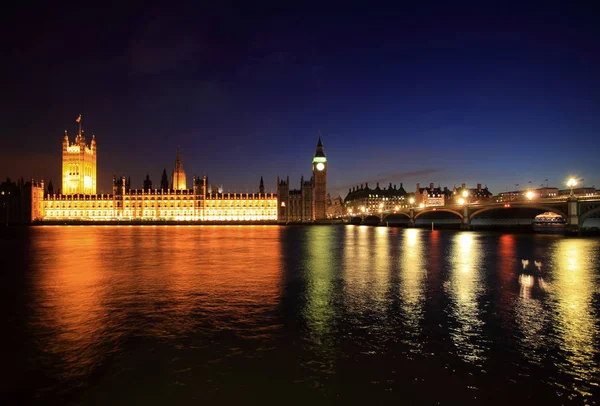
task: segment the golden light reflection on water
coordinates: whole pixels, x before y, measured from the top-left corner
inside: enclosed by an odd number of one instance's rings
[[[561,338],[561,348],[565,353],[566,362],[562,366],[564,371],[576,377],[578,384],[577,390],[585,394],[589,394],[589,381],[592,381],[597,390],[600,383],[598,363],[594,361],[597,355],[596,348],[600,335],[596,328],[598,322],[592,303],[594,288],[597,284],[597,264],[589,260],[597,257],[598,244],[595,240],[573,239],[564,239],[558,241],[553,251],[553,280],[550,292],[556,302],[557,328]]]
[[[336,256],[332,251],[332,243],[335,230],[331,227],[312,227],[307,230],[306,240],[308,255],[305,262],[306,281],[307,285],[306,294],[306,303],[303,314],[308,330],[309,346],[312,352],[320,355],[317,362],[310,362],[305,365],[310,369],[320,373],[331,374],[335,373],[335,363],[333,347],[335,338],[333,331],[333,326],[335,314],[335,306],[333,299],[334,281],[338,267]]]
[[[336,267],[334,258],[334,254],[331,250],[332,246],[332,235],[333,229],[330,227],[313,227],[308,230],[307,242],[309,254],[305,262],[307,278],[306,308],[305,315],[310,331],[319,336],[326,335],[330,330],[330,324],[334,314],[332,301],[333,289],[333,280],[335,276]]]
[[[407,229],[404,234],[402,255],[400,257],[400,296],[402,300],[402,308],[404,316],[404,322],[408,333],[411,337],[410,341],[420,347],[421,343],[414,340],[414,337],[418,337],[421,331],[419,323],[423,315],[423,307],[425,299],[424,288],[423,284],[427,273],[425,260],[427,257],[425,250],[425,245],[421,238],[423,230],[413,229]]]
[[[280,227],[221,227],[214,233],[207,227],[192,227],[186,230],[176,227],[96,227],[36,228],[32,239],[32,257],[37,274],[33,279],[32,293],[36,300],[35,328],[49,333],[40,337],[37,345],[50,355],[60,357],[69,367],[64,370],[70,374],[83,374],[109,354],[118,350],[123,340],[136,335],[168,340],[199,328],[206,328],[214,332],[234,330],[236,335],[258,337],[262,332],[267,336],[279,328],[272,320],[281,297]]]
[[[451,315],[455,318],[456,326],[450,329],[450,336],[457,350],[457,354],[466,361],[480,365],[484,359],[485,344],[481,335],[483,325],[478,304],[478,300],[483,288],[480,265],[482,253],[479,244],[473,233],[459,233],[454,236],[450,260],[451,267],[449,280],[446,286],[450,297],[453,302]]]
[[[371,287],[373,275],[373,259],[372,257],[375,252],[373,245],[373,238],[374,228],[366,226],[359,226],[357,227],[347,227],[345,230],[343,266],[345,287],[345,299],[347,308],[350,313],[359,313],[363,312],[374,304],[373,293]]]
[[[48,354],[60,354],[71,367],[67,372],[74,376],[86,374],[92,366],[101,361],[104,355],[101,349],[102,339],[110,325],[110,319],[105,299],[109,288],[105,282],[106,276],[103,271],[97,254],[98,234],[89,230],[78,228],[60,231],[53,228],[38,230],[34,236],[32,250],[34,267],[40,271],[33,280],[33,292],[37,302],[35,307],[34,328],[48,332],[37,344]]]

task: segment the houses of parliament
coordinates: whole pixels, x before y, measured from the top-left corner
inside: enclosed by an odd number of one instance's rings
[[[174,166],[169,183],[165,169],[162,175],[160,188],[152,188],[152,183],[147,175],[143,189],[130,189],[130,183],[125,177],[113,178],[112,194],[100,194],[96,193],[97,152],[95,135],[88,143],[82,129],[81,116],[76,120],[80,127],[72,144],[66,131],[62,143],[62,193],[55,193],[51,190],[45,191],[43,181],[31,183],[31,221],[48,222],[75,221],[92,222],[128,221],[145,222],[175,221],[198,222],[276,222],[281,223],[300,222],[305,223],[326,218],[326,184],[327,162],[320,136],[312,163],[313,176],[307,181],[301,179],[299,190],[290,188],[289,178],[277,181],[277,193],[265,193],[262,176],[256,193],[223,193],[222,189],[210,187],[206,176],[201,177],[193,176],[190,183],[186,175],[178,148]]]

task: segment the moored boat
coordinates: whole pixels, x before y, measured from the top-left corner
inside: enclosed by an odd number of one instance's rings
[[[566,219],[560,215],[552,212],[546,212],[537,216],[536,216],[532,223],[535,232],[546,233],[563,233],[566,223]]]

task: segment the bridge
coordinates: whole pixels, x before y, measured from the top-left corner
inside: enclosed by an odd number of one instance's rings
[[[566,221],[565,231],[571,233],[579,233],[586,219],[600,217],[600,196],[571,196],[517,200],[502,202],[488,202],[458,205],[458,204],[442,206],[402,208],[398,210],[384,210],[373,213],[362,213],[358,215],[351,215],[351,224],[385,225],[390,223],[394,224],[405,224],[409,227],[413,227],[417,224],[417,220],[425,218],[433,222],[441,217],[455,219],[459,219],[461,229],[467,230],[471,228],[473,220],[483,217],[487,214],[498,213],[502,211],[507,214],[518,212],[533,220],[538,215],[545,212],[553,212],[563,217]]]

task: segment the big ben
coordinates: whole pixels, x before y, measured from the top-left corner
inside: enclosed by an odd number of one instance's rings
[[[323,147],[320,135],[317,144],[312,166],[313,172],[314,190],[313,195],[313,218],[316,220],[326,219],[326,186],[327,164],[327,159],[323,149]]]

